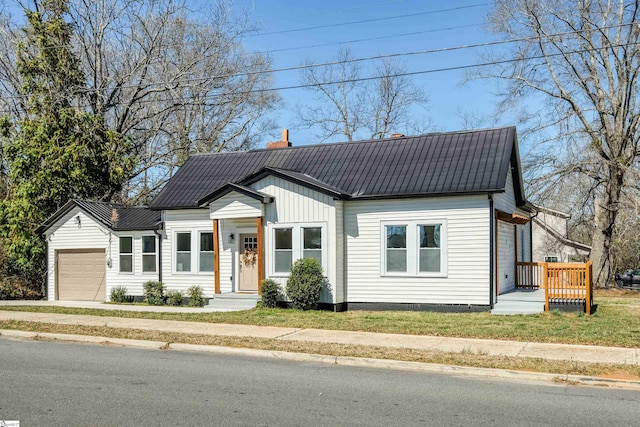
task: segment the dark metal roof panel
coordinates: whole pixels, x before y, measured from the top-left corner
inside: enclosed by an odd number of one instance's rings
[[[187,161],[149,206],[154,209],[196,208],[198,199],[210,194],[229,182],[241,182],[243,178],[269,167],[297,172],[354,197],[359,196],[370,197],[445,194],[477,193],[503,190],[506,183],[506,175],[514,158],[512,153],[516,146],[515,127],[471,131],[427,134],[421,136],[306,146],[193,156]]]

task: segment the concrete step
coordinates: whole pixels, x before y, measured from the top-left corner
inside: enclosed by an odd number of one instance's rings
[[[521,302],[510,301],[508,302],[500,302],[496,303],[491,311],[492,314],[501,315],[533,314],[538,314],[544,312],[545,307],[544,303],[538,302]]]
[[[254,294],[226,293],[228,294],[219,294],[210,299],[208,306],[221,311],[234,311],[249,310],[255,308],[261,296]]]

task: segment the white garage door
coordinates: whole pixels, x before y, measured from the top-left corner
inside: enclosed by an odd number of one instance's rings
[[[105,301],[106,293],[105,287],[106,271],[105,253],[104,249],[84,249],[80,250],[59,250],[57,253],[57,300],[70,301],[76,300],[83,301]]]

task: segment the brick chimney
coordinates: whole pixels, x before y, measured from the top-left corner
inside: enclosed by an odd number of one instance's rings
[[[405,135],[401,133],[392,133],[390,136],[390,138],[400,138],[405,137]]]
[[[282,148],[291,147],[292,143],[288,140],[288,136],[289,132],[288,129],[283,129],[282,132],[282,139],[281,141],[269,142],[267,144],[267,149]]]

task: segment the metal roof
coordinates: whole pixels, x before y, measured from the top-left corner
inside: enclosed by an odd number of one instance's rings
[[[191,156],[166,185],[148,207],[155,209],[197,208],[199,202],[229,183],[248,184],[265,175],[275,174],[325,192],[337,198],[353,199],[393,198],[501,192],[505,190],[507,173],[513,170],[514,188],[518,205],[524,205],[526,201],[523,194],[515,126],[502,128],[428,134],[419,136],[246,151]]]
[[[161,215],[159,211],[155,211],[142,206],[131,206],[104,202],[100,202],[84,200],[70,200],[52,216],[45,221],[37,230],[38,233],[43,233],[74,208],[78,207],[84,211],[90,216],[103,225],[114,231],[151,230],[158,229],[161,225]],[[115,209],[117,221],[113,222],[114,216]]]

